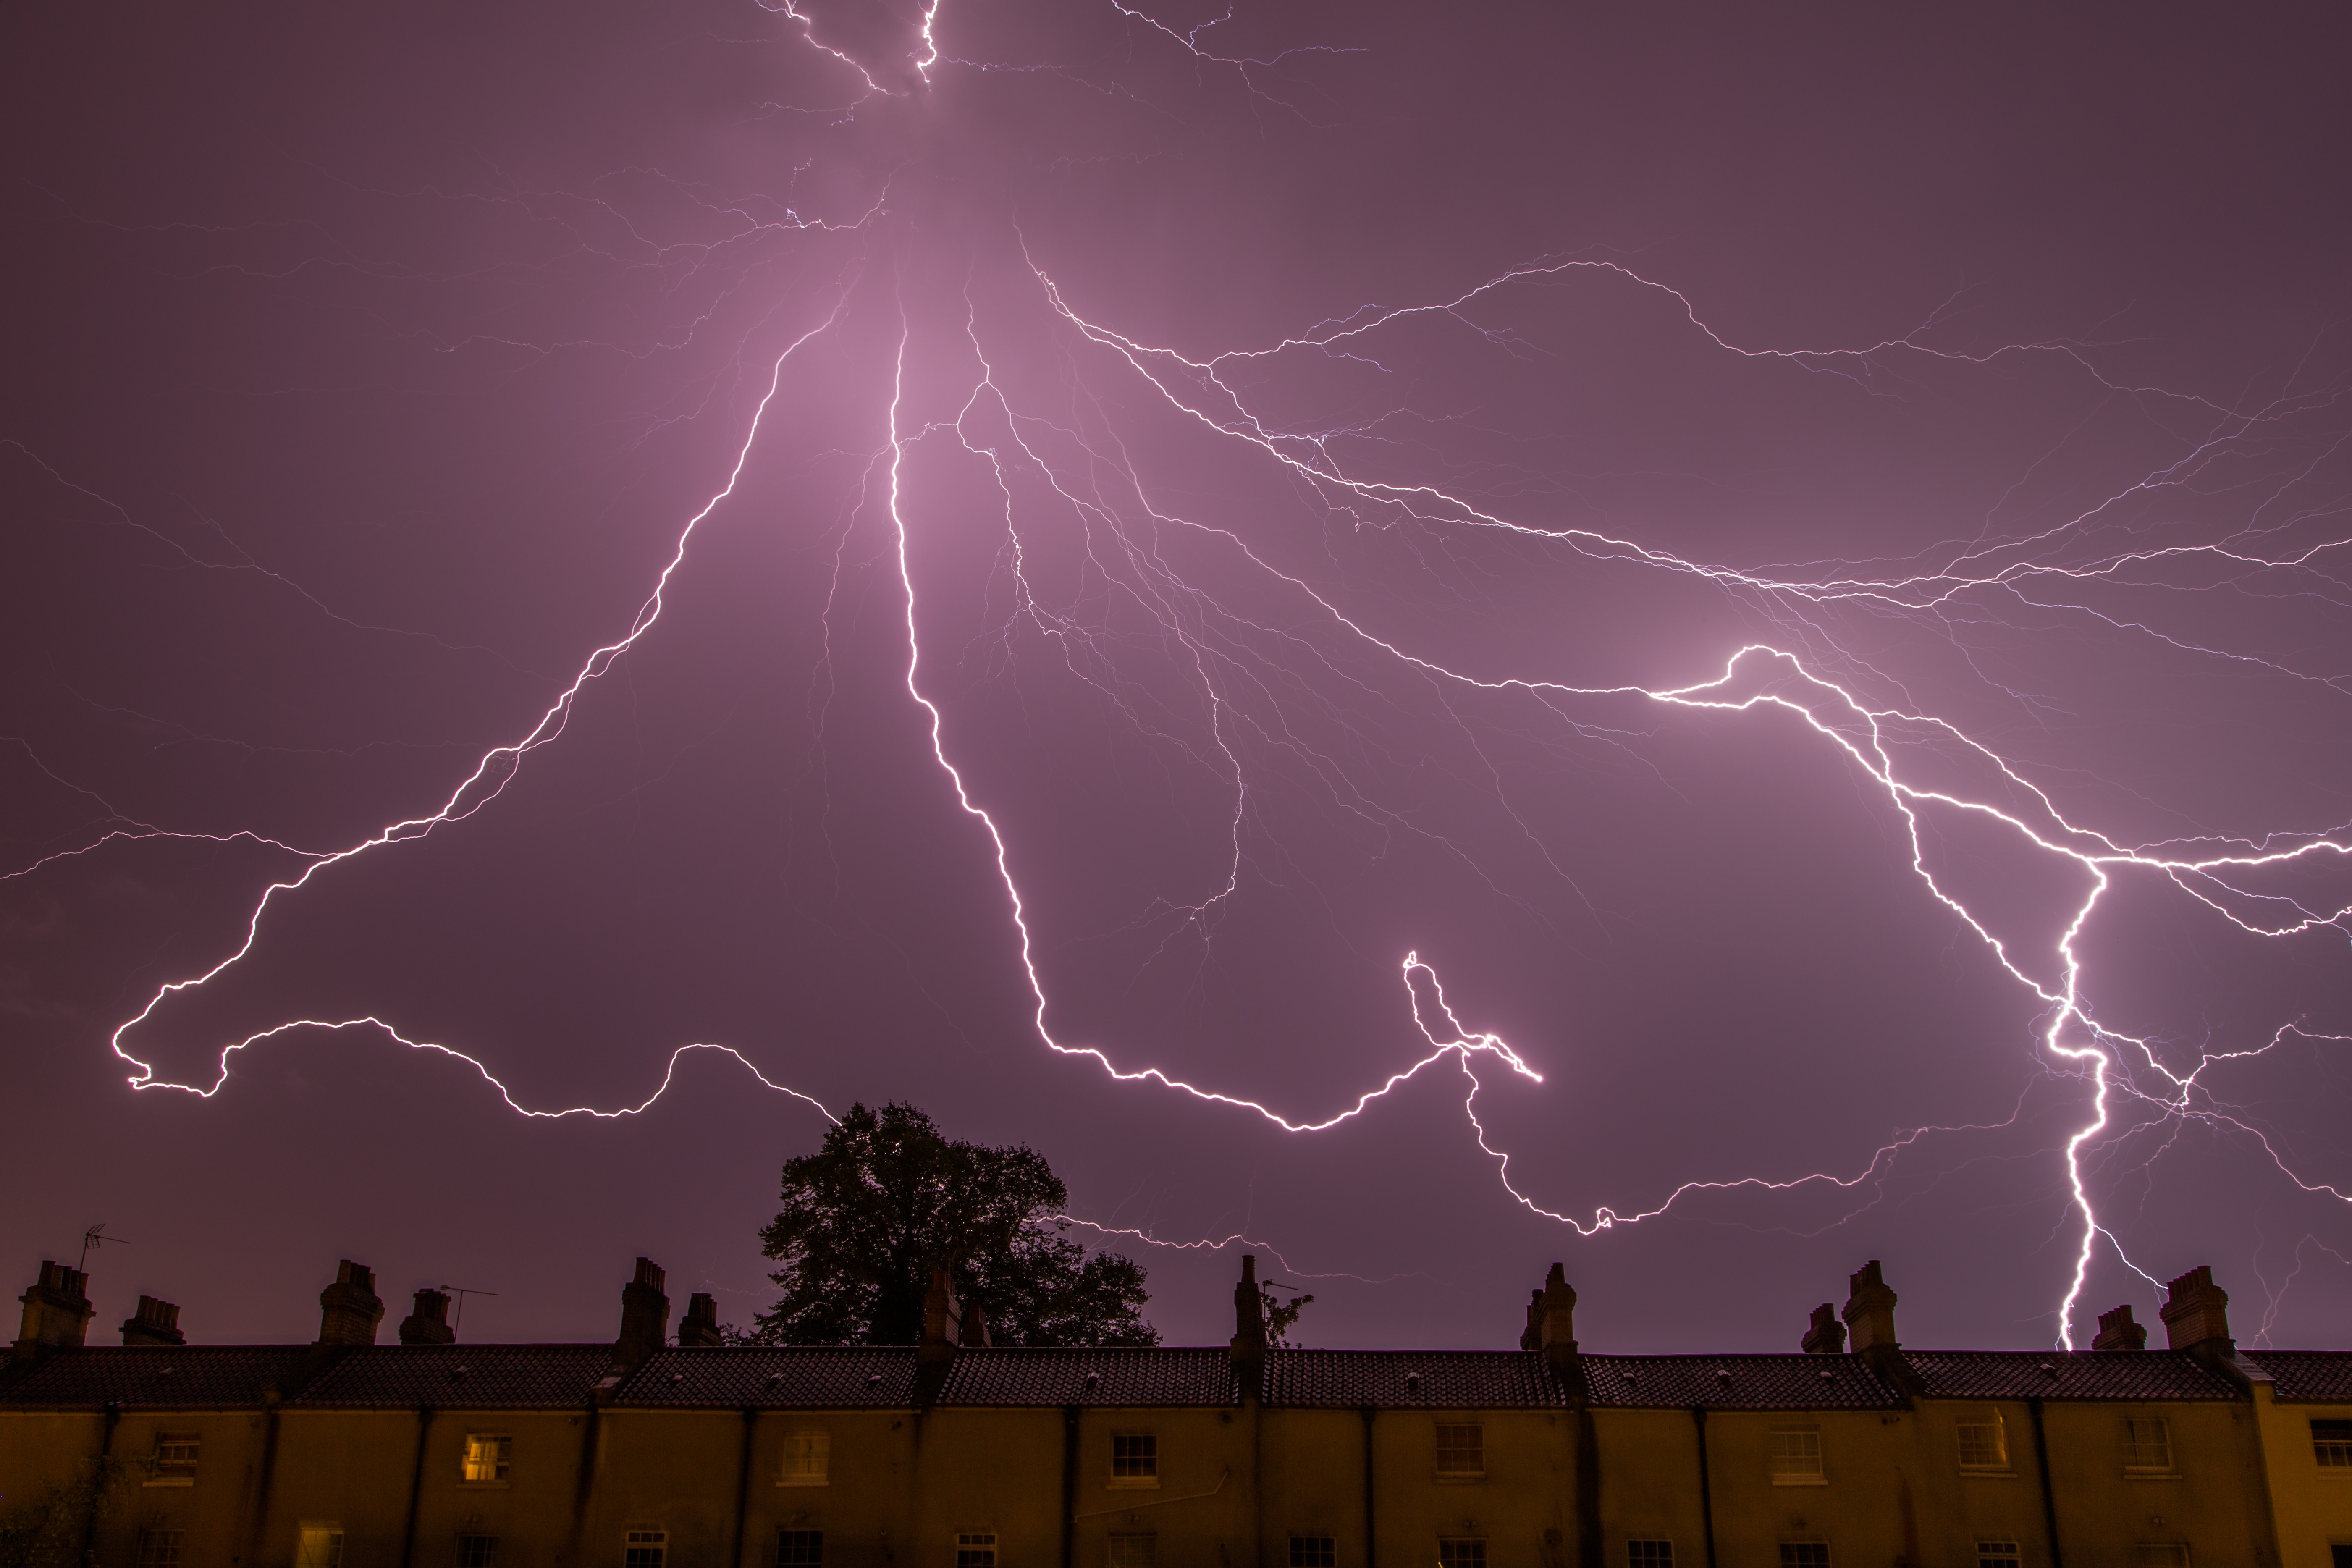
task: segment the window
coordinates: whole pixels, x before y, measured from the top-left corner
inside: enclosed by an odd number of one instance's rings
[[[2141,1543],[2135,1548],[2135,1568],[2189,1568],[2190,1559],[2188,1546],[2184,1543]]]
[[[1441,1476],[1479,1476],[1485,1473],[1482,1426],[1477,1424],[1439,1424],[1436,1428],[1436,1471]]]
[[[961,1532],[957,1539],[956,1568],[997,1568],[997,1536],[992,1532]]]
[[[790,1530],[779,1530],[775,1568],[822,1568],[824,1534],[821,1531]]]
[[[623,1568],[665,1568],[667,1550],[667,1531],[649,1529],[638,1529],[625,1531]]]
[[[499,1434],[469,1433],[465,1436],[462,1467],[462,1481],[474,1484],[504,1482],[508,1480],[511,1448],[511,1436]]]
[[[1831,1562],[1829,1543],[1820,1541],[1782,1542],[1779,1548],[1780,1568],[1829,1568]]]
[[[1440,1537],[1439,1542],[1439,1568],[1486,1568],[1486,1540],[1482,1537]]]
[[[2352,1468],[2352,1420],[2313,1419],[2310,1424],[2315,1457],[2319,1467],[2330,1468]]]
[[[2014,1539],[1979,1538],[1977,1542],[1977,1560],[1979,1568],[2020,1568],[2022,1560],[2019,1544]]]
[[[138,1536],[137,1550],[137,1568],[179,1568],[183,1532],[176,1530],[141,1530]]]
[[[1627,1568],[1671,1568],[1674,1563],[1673,1545],[1669,1539],[1632,1539],[1627,1542]]]
[[[2352,1568],[2352,1544],[2331,1544],[2331,1568]]]
[[[2126,1472],[2157,1473],[2174,1469],[2168,1419],[2160,1417],[2127,1418],[2124,1421],[2124,1468]]]
[[[1112,1435],[1111,1485],[1115,1487],[1156,1487],[1158,1483],[1156,1435],[1149,1433],[1128,1432]]]
[[[1964,1469],[2005,1470],[2009,1468],[2004,1426],[1998,1416],[1990,1421],[1962,1423],[1957,1426],[1960,1465]]]
[[[1820,1432],[1816,1426],[1774,1427],[1769,1434],[1770,1475],[1774,1485],[1801,1485],[1822,1484],[1825,1479]]]
[[[341,1568],[344,1534],[339,1523],[305,1522],[299,1526],[297,1568]]]
[[[200,1438],[196,1434],[158,1433],[152,1459],[153,1468],[150,1485],[193,1485],[200,1453]]]
[[[1108,1568],[1154,1568],[1156,1558],[1156,1535],[1149,1532],[1121,1532],[1109,1535]]]
[[[830,1435],[819,1430],[790,1433],[786,1439],[782,1469],[778,1484],[783,1486],[822,1486],[829,1484]]]
[[[467,1533],[458,1535],[457,1542],[457,1568],[496,1568],[499,1543],[496,1536],[478,1533]]]
[[[1336,1568],[1336,1541],[1329,1535],[1293,1535],[1289,1538],[1289,1568]]]

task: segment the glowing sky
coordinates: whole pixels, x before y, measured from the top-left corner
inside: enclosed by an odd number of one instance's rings
[[[2044,1344],[2198,1262],[2232,1290],[2241,1342],[2332,1344],[2351,1293],[2352,534],[2347,520],[2346,108],[2291,9],[2171,33],[2120,9],[1897,23],[1877,14],[1275,5],[1185,12],[1088,0],[765,7],[741,4],[41,18],[7,55],[16,339],[1,415],[0,1108],[16,1175],[5,1234],[22,1270],[100,1220],[132,1243],[95,1261],[101,1326],[161,1294],[198,1340],[304,1337],[335,1257],[371,1262],[384,1288],[478,1286],[468,1336],[601,1337],[633,1255],[749,1319],[775,1169],[853,1100],[911,1099],[961,1136],[1036,1145],[1071,1182],[1073,1212],[1145,1263],[1171,1342],[1215,1340],[1240,1237],[1318,1298],[1300,1331],[1327,1344],[1504,1345],[1544,1263],[1565,1260],[1593,1349],[1793,1348],[1810,1308],[1880,1257],[1915,1344]]]

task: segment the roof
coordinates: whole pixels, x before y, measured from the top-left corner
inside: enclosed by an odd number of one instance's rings
[[[657,1407],[799,1408],[908,1408],[915,1405],[916,1356],[912,1347],[842,1346],[838,1347],[704,1347],[667,1349],[656,1353],[617,1391],[616,1404]]]
[[[1460,1409],[1558,1408],[1566,1403],[1563,1390],[1549,1376],[1539,1355],[1525,1352],[1372,1352],[1318,1350],[1270,1350],[1267,1354],[1266,1400],[1276,1405]]]
[[[1719,1409],[1858,1409],[1899,1407],[1904,1402],[1899,1393],[1879,1377],[1866,1359],[1859,1356],[1769,1353],[1706,1356],[1674,1355],[1587,1355],[1581,1358],[1591,1401],[1598,1407],[1705,1407]]]
[[[1239,1403],[1229,1352],[1223,1348],[1099,1347],[960,1350],[938,1402],[944,1405],[1217,1406]]]
[[[612,1346],[600,1344],[369,1346],[348,1352],[287,1405],[289,1408],[351,1407],[549,1408],[583,1405],[614,1361]]]
[[[1923,1382],[1927,1395],[1941,1398],[2041,1398],[2055,1400],[2232,1400],[2243,1397],[2235,1384],[2187,1352],[2106,1351],[2029,1352],[1905,1351],[1905,1358]]]
[[[2251,1362],[2272,1377],[2274,1399],[2285,1402],[2352,1404],[2352,1352],[2249,1351],[2241,1352],[2241,1359]]]
[[[79,1347],[58,1350],[38,1364],[0,1384],[0,1404],[16,1406],[98,1409],[110,1403],[128,1408],[204,1408],[259,1405],[268,1389],[284,1387],[293,1381],[310,1350],[307,1346],[176,1346],[173,1347]]]

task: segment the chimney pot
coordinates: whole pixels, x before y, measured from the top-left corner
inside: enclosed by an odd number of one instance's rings
[[[348,1259],[339,1261],[336,1281],[320,1292],[321,1325],[317,1342],[321,1345],[372,1345],[386,1309],[375,1291],[372,1269]]]
[[[398,1332],[400,1342],[407,1345],[453,1344],[457,1334],[446,1320],[450,1298],[440,1290],[427,1288],[415,1291],[413,1312],[399,1324]]]
[[[679,1346],[715,1347],[724,1343],[719,1329],[715,1298],[708,1293],[692,1293],[686,1312],[679,1324],[677,1338]]]
[[[82,1347],[88,1326],[94,1310],[87,1297],[87,1278],[82,1272],[45,1258],[41,1263],[36,1283],[19,1299],[24,1307],[20,1333],[12,1349],[15,1359],[36,1359],[58,1349]]]
[[[142,1294],[138,1300],[134,1314],[121,1324],[122,1343],[127,1346],[170,1346],[185,1344],[185,1336],[177,1327],[178,1305]]]
[[[1872,1260],[1850,1277],[1850,1295],[1841,1315],[1852,1336],[1852,1348],[1857,1354],[1881,1345],[1899,1349],[1893,1313],[1898,1300],[1895,1292],[1885,1284],[1879,1260]]]
[[[1808,1354],[1843,1354],[1846,1342],[1846,1329],[1840,1321],[1835,1308],[1831,1303],[1822,1303],[1813,1310],[1808,1331],[1802,1336],[1801,1348]]]
[[[2167,1300],[2159,1312],[2167,1330],[2169,1349],[2183,1350],[2211,1344],[2229,1353],[2235,1351],[2226,1317],[2227,1293],[2212,1281],[2210,1266],[2200,1266],[2168,1282]]]

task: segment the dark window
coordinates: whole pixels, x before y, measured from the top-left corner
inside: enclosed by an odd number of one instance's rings
[[[2315,1456],[2319,1466],[2328,1468],[2352,1468],[2352,1420],[2313,1419],[2310,1424]]]
[[[1980,1538],[1977,1543],[1978,1568],[2020,1568],[2022,1560],[2019,1544],[2014,1539]]]
[[[153,1457],[154,1476],[157,1480],[192,1480],[196,1473],[201,1448],[200,1438],[194,1434],[159,1434]]]
[[[469,1533],[457,1536],[457,1568],[496,1568],[498,1551],[498,1538],[488,1534]]]
[[[1441,1423],[1436,1427],[1436,1470],[1439,1475],[1466,1476],[1483,1475],[1485,1469],[1482,1425],[1474,1423]]]
[[[1442,1537],[1439,1541],[1439,1568],[1486,1568],[1486,1540],[1482,1537]]]
[[[1157,1442],[1155,1435],[1147,1433],[1122,1433],[1112,1436],[1112,1475],[1114,1479],[1149,1479],[1157,1477]]]
[[[1830,1568],[1831,1561],[1829,1544],[1823,1542],[1789,1542],[1779,1544],[1780,1568]]]
[[[1336,1543],[1333,1537],[1327,1535],[1307,1535],[1294,1534],[1289,1539],[1289,1568],[1336,1568]]]
[[[779,1530],[776,1561],[777,1568],[822,1568],[824,1535],[820,1531]]]
[[[1672,1568],[1674,1562],[1672,1541],[1661,1539],[1639,1539],[1627,1542],[1627,1560],[1629,1568]]]
[[[625,1532],[623,1568],[665,1568],[667,1542],[667,1531],[656,1530],[634,1530]]]
[[[955,1568],[997,1568],[997,1535],[992,1532],[959,1532]]]
[[[2331,1545],[2331,1568],[2352,1568],[2352,1543]]]
[[[176,1530],[142,1530],[138,1537],[138,1568],[179,1568],[183,1532]]]
[[[1108,1568],[1156,1568],[1156,1534],[1149,1532],[1118,1532],[1108,1537]]]

